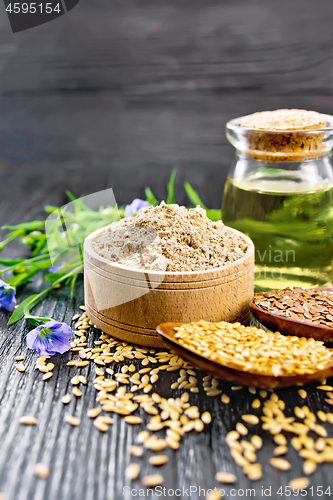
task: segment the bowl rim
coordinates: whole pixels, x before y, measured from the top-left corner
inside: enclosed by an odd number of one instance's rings
[[[115,269],[124,270],[142,275],[150,274],[148,276],[180,276],[184,275],[190,277],[191,275],[195,276],[200,275],[204,276],[214,272],[217,272],[223,269],[231,269],[238,266],[248,259],[251,254],[253,255],[253,269],[254,267],[254,245],[251,239],[243,233],[226,225],[227,228],[238,235],[247,243],[248,247],[246,251],[242,257],[235,261],[219,267],[216,267],[204,270],[190,271],[158,271],[146,269],[139,269],[126,266],[115,262],[111,262],[94,251],[91,244],[93,239],[95,238],[113,224],[113,223],[98,229],[89,234],[84,241],[84,259],[86,259],[86,254],[88,254],[95,259],[108,266]]]

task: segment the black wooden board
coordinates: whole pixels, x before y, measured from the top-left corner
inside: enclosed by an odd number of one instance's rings
[[[144,187],[149,184],[159,199],[165,198],[167,181],[173,168],[177,168],[176,198],[179,203],[188,203],[182,184],[187,180],[196,188],[207,206],[217,208],[221,205],[224,181],[233,158],[233,150],[225,138],[224,127],[227,120],[253,111],[286,107],[306,108],[333,114],[332,81],[333,34],[332,29],[333,3],[321,1],[172,0],[82,1],[68,14],[48,24],[13,35],[4,11],[0,14],[0,224],[11,224],[43,217],[44,204],[66,203],[65,190],[70,189],[75,195],[86,194],[113,187],[117,202],[123,204],[144,195]],[[119,500],[123,498],[123,487],[130,485],[123,472],[131,459],[126,449],[144,425],[133,427],[117,417],[107,433],[101,435],[84,414],[94,403],[96,394],[91,382],[94,377],[91,365],[83,370],[89,381],[81,399],[70,403],[70,410],[83,420],[79,428],[72,428],[62,420],[67,412],[60,401],[75,370],[65,366],[72,354],[56,357],[54,377],[46,384],[34,367],[36,354],[24,347],[28,326],[22,322],[7,328],[7,314],[0,311],[0,490],[6,500]],[[263,467],[263,479],[251,483],[233,461],[224,438],[243,414],[251,411],[250,403],[255,397],[245,389],[233,392],[228,384],[220,382],[221,389],[232,397],[226,406],[219,399],[192,394],[191,402],[212,413],[213,420],[203,433],[185,435],[178,451],[168,451],[169,463],[161,469],[166,489],[181,489],[181,498],[204,499],[203,491],[190,491],[190,486],[205,489],[219,485],[214,479],[216,471],[230,471],[238,475],[233,498],[286,498],[277,494],[278,488],[288,485],[289,480],[303,475],[302,461],[290,446],[287,456],[293,466],[289,472],[279,472],[269,465],[274,443],[268,433],[263,433],[264,445],[257,458]],[[68,298],[68,290],[63,288],[49,296],[37,310],[60,320],[69,321],[76,308]],[[286,413],[290,416],[293,406],[307,404],[315,414],[319,409],[331,410],[313,384],[307,388],[308,398],[303,402],[294,388],[276,391],[286,404]],[[320,465],[310,479],[313,489],[306,498],[329,498],[326,488],[331,484],[332,464]],[[166,397],[173,395],[169,388],[173,376],[169,374],[159,378],[157,390]],[[43,462],[50,467],[50,477],[45,480],[33,476],[36,462]],[[26,413],[38,414],[38,426],[24,427],[17,422]],[[21,374],[14,368],[14,355],[25,354],[26,373]],[[138,461],[142,468],[140,477],[152,471],[147,452]],[[44,286],[38,279],[20,292],[22,298]],[[14,245],[2,255],[21,255],[22,247]],[[77,306],[83,299],[82,285],[78,290]],[[98,332],[91,330],[88,341],[98,337]],[[143,486],[138,479],[131,485],[137,489]],[[333,429],[327,424],[329,435],[333,438]],[[172,498],[172,491],[166,491],[165,498]],[[231,498],[231,488],[226,486],[226,494]]]

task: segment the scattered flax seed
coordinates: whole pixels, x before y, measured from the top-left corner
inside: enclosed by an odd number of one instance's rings
[[[20,423],[24,425],[35,425],[37,423],[37,419],[35,417],[29,416],[22,416],[20,419]]]
[[[307,396],[307,392],[303,389],[299,389],[298,392],[299,396],[303,399],[305,399]]]
[[[230,397],[227,395],[226,394],[222,394],[221,401],[226,404],[228,404],[230,401]]]
[[[100,414],[101,410],[100,408],[94,408],[90,409],[87,413],[88,417],[92,418],[92,419],[96,417]]]
[[[260,437],[261,436],[255,435],[251,437],[251,442],[257,450],[261,448],[262,446],[262,438]]]
[[[25,371],[25,367],[24,364],[18,363],[20,364],[16,364],[15,368],[16,366],[16,368],[19,372],[23,372]]]
[[[206,495],[206,500],[220,500],[221,498],[221,496],[218,489],[216,487],[213,489],[208,490],[207,494]]]
[[[80,398],[82,394],[82,393],[78,387],[74,387],[73,390],[73,394],[78,398]]]
[[[45,373],[43,376],[43,380],[45,381],[49,379],[53,376],[52,372],[47,372],[49,373]]]
[[[333,391],[333,387],[331,386],[325,385],[321,385],[323,386],[317,386],[317,389],[325,391]]]
[[[144,430],[139,433],[137,437],[137,441],[142,444],[150,437],[150,435],[148,431]]]
[[[288,450],[287,446],[281,445],[282,446],[278,446],[273,450],[273,454],[274,456],[278,456],[285,455],[286,454]]]
[[[133,425],[142,423],[143,421],[143,419],[142,418],[137,416],[129,415],[130,416],[126,416],[125,419],[126,422]]]
[[[327,418],[325,413],[322,411],[318,411],[317,414],[318,418],[323,422],[326,422]]]
[[[287,444],[287,440],[285,436],[282,434],[278,434],[274,436],[273,439],[276,444],[279,445],[285,446]]]
[[[127,448],[130,453],[134,456],[138,457],[142,456],[143,452],[143,448],[138,446],[132,445]]]
[[[317,465],[315,461],[311,459],[306,459],[303,465],[303,472],[308,475],[313,473],[316,469]]]
[[[15,359],[15,361],[20,361],[24,360],[24,356],[19,355],[21,356],[17,356],[13,359]]]
[[[37,463],[35,467],[35,475],[36,475],[41,478],[47,478],[49,475],[49,471],[46,465],[45,465],[41,463]]]
[[[80,382],[84,385],[88,384],[87,383],[87,381],[85,377],[81,375],[79,375],[78,378]]]
[[[67,395],[63,396],[62,401],[63,404],[68,404],[71,400],[71,395],[69,394],[65,394]]]
[[[301,478],[296,478],[292,480],[289,482],[289,486],[292,490],[295,489],[301,490],[302,488],[306,488],[309,484],[309,479],[306,477],[299,477]]]
[[[261,406],[261,403],[259,399],[255,399],[252,403],[252,405],[251,403],[252,408],[257,409]]]
[[[270,461],[271,465],[277,469],[282,470],[289,470],[290,468],[290,464],[287,460],[280,458],[271,458]]]
[[[233,483],[236,481],[236,477],[234,474],[225,472],[217,472],[215,476],[215,479],[218,481],[226,484]]]
[[[77,418],[73,416],[66,416],[65,418],[66,422],[73,426],[78,426],[80,424],[80,420]]]
[[[241,417],[246,423],[250,424],[254,424],[254,425],[259,423],[259,419],[256,415],[250,414],[245,414]]]
[[[97,417],[93,422],[94,426],[101,432],[106,432],[108,429],[108,423],[107,423],[104,421],[103,421],[102,417]]]
[[[80,381],[78,376],[74,376],[71,380],[72,385],[77,385],[81,382]]]
[[[153,465],[158,466],[165,464],[168,461],[168,457],[165,455],[154,455],[156,456],[151,456],[149,459],[149,463]]]
[[[240,422],[239,421],[236,425],[236,431],[240,434],[244,436],[248,434],[248,429]]]
[[[131,463],[126,469],[125,473],[127,478],[132,480],[136,479],[139,475],[140,471],[139,465],[135,463]]]
[[[146,476],[142,479],[142,483],[147,486],[154,487],[159,485],[163,483],[164,479],[163,476],[162,476],[158,474],[156,474],[152,475]]]
[[[206,411],[201,415],[201,419],[205,424],[209,424],[210,423],[212,419],[211,418],[211,414],[207,411]]]

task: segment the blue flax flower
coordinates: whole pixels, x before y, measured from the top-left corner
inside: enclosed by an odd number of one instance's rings
[[[39,355],[53,355],[56,353],[61,353],[61,354],[70,349],[69,340],[72,334],[71,328],[65,323],[57,322],[53,320],[50,320],[44,324],[37,327],[29,332],[27,336],[27,344],[29,348],[37,350]]]
[[[0,278],[0,307],[2,307],[8,310],[13,310],[16,304],[15,293],[16,293],[14,288],[2,280]]]
[[[130,205],[126,205],[125,210],[125,214],[124,212],[125,217],[133,217],[136,212],[142,208],[146,208],[150,206],[150,205],[147,201],[135,198]]]
[[[61,265],[51,265],[48,269],[49,273],[56,273],[60,271],[61,267]]]

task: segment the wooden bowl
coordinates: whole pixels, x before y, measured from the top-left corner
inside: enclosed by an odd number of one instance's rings
[[[247,244],[248,249],[242,258],[225,266],[197,272],[165,272],[141,270],[130,268],[109,261],[97,254],[92,247],[91,241],[108,229],[104,227],[94,232],[86,238],[84,245],[84,275],[86,311],[90,320],[103,331],[125,341],[152,347],[164,347],[162,340],[156,331],[156,326],[167,321],[182,322],[198,321],[202,319],[209,321],[240,321],[245,323],[250,320],[249,304],[254,292],[254,245],[248,237],[233,229],[229,229]]]
[[[218,363],[204,357],[179,344],[178,340],[175,336],[176,332],[174,328],[181,325],[181,323],[165,323],[157,326],[157,331],[163,339],[165,347],[171,349],[182,358],[199,369],[208,372],[214,376],[228,381],[238,385],[250,386],[254,387],[275,389],[276,388],[305,384],[310,382],[329,378],[333,376],[333,362],[328,363],[325,369],[317,371],[311,374],[283,376],[264,375],[257,373],[247,372],[231,368]]]
[[[333,343],[333,328],[322,325],[311,324],[310,322],[293,319],[264,310],[256,305],[253,298],[250,303],[250,309],[254,317],[265,326],[272,331],[278,331],[284,334],[301,337],[312,338],[319,341],[323,341],[327,343]],[[333,291],[332,287],[320,287],[319,290]]]

